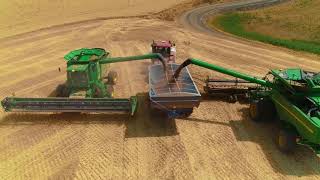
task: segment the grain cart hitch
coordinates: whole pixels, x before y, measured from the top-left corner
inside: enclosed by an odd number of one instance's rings
[[[282,152],[288,152],[293,151],[297,144],[306,145],[310,147],[318,154],[320,153],[320,73],[311,72],[296,68],[281,70],[272,70],[263,78],[259,78],[211,64],[198,59],[188,59],[179,66],[170,80],[175,81],[179,76],[182,69],[190,64],[192,64],[209,69],[259,85],[256,88],[249,91],[250,105],[249,110],[249,114],[252,120],[257,121],[267,120],[269,121],[279,119],[281,127],[276,140],[279,148]]]

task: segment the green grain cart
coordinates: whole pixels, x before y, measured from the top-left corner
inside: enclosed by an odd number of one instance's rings
[[[56,90],[56,97],[40,98],[30,98],[8,97],[4,98],[1,103],[6,112],[18,111],[29,112],[98,112],[121,111],[128,111],[132,116],[137,109],[137,98],[134,96],[127,99],[124,98],[118,99],[113,98],[113,86],[118,75],[112,71],[108,71],[110,63],[115,63],[127,61],[132,61],[158,58],[163,64],[164,71],[166,67],[166,63],[163,57],[159,54],[154,53],[137,56],[121,57],[109,57],[109,53],[103,49],[97,48],[90,49],[82,48],[84,49],[75,50],[69,53],[64,57],[67,62],[67,82],[58,86]]]
[[[208,63],[197,59],[188,59],[177,69],[173,77],[173,82],[179,75],[181,69],[190,64],[193,64],[244,80],[248,82],[258,84],[258,87],[248,91],[250,102],[249,114],[252,120],[256,121],[269,120],[278,120],[281,128],[278,135],[277,142],[279,149],[284,152],[289,152],[294,150],[296,144],[308,145],[310,147],[318,154],[320,153],[320,73],[309,72],[301,69],[272,70],[262,79],[251,76]]]

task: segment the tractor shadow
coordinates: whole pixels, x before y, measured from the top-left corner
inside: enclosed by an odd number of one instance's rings
[[[138,106],[138,110],[135,115],[135,116],[131,118],[125,122],[126,127],[125,138],[146,137],[154,137],[171,136],[178,135],[176,124],[174,119],[171,119],[167,118],[165,114],[153,112],[150,108],[149,103],[148,97],[147,93],[140,93],[137,95],[139,104]]]
[[[280,152],[276,144],[276,140],[279,129],[279,127],[276,121],[264,122],[255,122],[251,121],[249,117],[249,113],[247,108],[243,108],[238,111],[241,113],[241,120],[230,120],[230,126],[238,142],[239,141],[246,141],[253,142],[259,145],[270,165],[273,168],[274,172],[289,175],[300,177],[308,175],[316,175],[320,174],[320,168],[315,168],[320,166],[320,160],[315,153],[309,147],[303,146],[298,145],[295,151],[287,154]]]

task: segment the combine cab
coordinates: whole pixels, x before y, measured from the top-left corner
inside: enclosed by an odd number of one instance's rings
[[[158,53],[162,55],[165,59],[167,63],[175,63],[176,55],[176,49],[175,44],[170,41],[153,41],[153,43],[151,45],[152,49],[152,53]],[[158,63],[160,62],[156,59],[152,59],[153,64]]]

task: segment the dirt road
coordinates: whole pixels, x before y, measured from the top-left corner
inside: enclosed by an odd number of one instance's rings
[[[4,179],[66,178],[85,179],[198,179],[219,179],[223,178],[236,179],[280,179],[301,177],[311,179],[320,179],[320,161],[311,150],[305,147],[299,147],[293,155],[285,155],[279,152],[273,142],[274,127],[269,124],[255,124],[248,119],[247,104],[228,104],[222,100],[212,101],[205,99],[188,119],[165,120],[149,115],[145,94],[148,88],[147,79],[147,67],[150,62],[127,62],[112,65],[112,68],[119,72],[119,82],[115,89],[117,97],[127,97],[138,93],[141,104],[136,118],[129,118],[125,116],[72,114],[26,114],[0,113],[0,176]],[[158,20],[133,18],[132,19],[94,20],[89,22],[51,28],[5,39],[0,42],[1,75],[0,98],[11,95],[14,91],[16,96],[30,96],[35,97],[48,96],[55,87],[65,79],[63,55],[74,49],[84,47],[101,47],[110,51],[114,57],[146,53],[150,51],[149,45],[152,39],[171,39],[177,42],[178,63],[189,57],[198,58],[246,73],[261,76],[271,68],[300,67],[310,70],[320,69],[319,57],[302,53],[297,53],[275,47],[248,42],[244,43],[191,31],[186,29],[174,22],[166,22]],[[190,67],[193,78],[202,78],[208,75],[217,75],[210,71],[194,67]],[[62,72],[58,72],[58,67],[62,67]],[[197,82],[200,89],[201,83]]]
[[[191,29],[216,36],[220,35],[220,36],[224,34],[222,34],[209,27],[207,24],[207,18],[209,18],[214,15],[225,12],[228,12],[240,10],[257,9],[259,8],[266,7],[279,4],[287,1],[289,0],[240,0],[238,1],[234,1],[223,3],[208,5],[206,5],[198,7],[186,12],[178,18],[179,22],[185,26]]]

